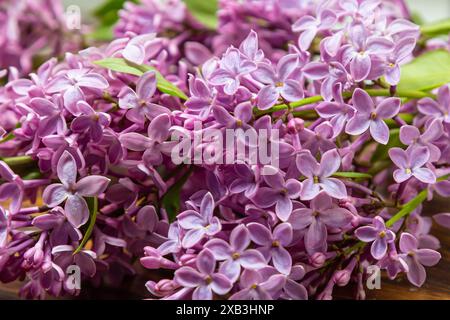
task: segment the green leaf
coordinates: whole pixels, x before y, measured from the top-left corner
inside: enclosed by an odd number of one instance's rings
[[[184,92],[166,79],[164,77],[161,73],[152,66],[144,65],[139,65],[129,62],[124,59],[120,58],[106,58],[106,59],[94,61],[94,64],[109,69],[113,71],[130,74],[138,76],[142,76],[145,72],[150,71],[154,71],[156,74],[157,82],[157,86],[160,91],[167,94],[178,97],[184,100],[188,98]]]
[[[216,30],[218,25],[218,16],[217,18],[218,5],[217,0],[184,0],[185,4],[192,15],[201,23],[205,26],[212,30]]]
[[[437,50],[425,53],[415,59],[411,63],[404,65],[401,69],[401,79],[398,85],[398,90],[411,90],[428,91],[450,82],[450,53],[445,50]]]
[[[76,254],[82,250],[90,238],[91,235],[95,226],[98,209],[98,201],[97,197],[88,197],[90,198],[85,198],[86,202],[87,202],[90,214],[90,221],[83,238],[80,244],[75,250],[72,254]]]
[[[111,25],[115,23],[118,19],[118,12],[123,6],[126,1],[138,2],[135,0],[107,0],[99,6],[93,11],[93,15],[100,21],[102,25]]]
[[[333,176],[338,177],[348,178],[357,179],[371,179],[372,177],[372,175],[366,173],[352,172],[335,172],[333,175]]]
[[[192,165],[185,174],[175,183],[169,188],[162,198],[161,203],[165,209],[168,215],[170,221],[174,221],[179,211],[180,207],[180,193],[181,189],[193,171]]]
[[[421,33],[428,36],[447,35],[450,31],[450,19],[446,19],[446,20],[439,21],[431,24],[425,25],[421,27]]]
[[[403,145],[402,144],[399,137],[400,128],[395,128],[390,130],[389,142],[385,145],[379,144],[376,149],[371,159],[371,163],[374,163],[383,160],[389,159],[388,150],[391,148],[396,147],[400,147]]]

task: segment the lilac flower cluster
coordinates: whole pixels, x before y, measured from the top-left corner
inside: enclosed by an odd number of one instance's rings
[[[1,32],[0,43],[2,50],[0,54],[0,61],[1,77],[5,76],[7,72],[6,68],[12,68],[10,78],[18,75],[23,75],[27,74],[33,70],[33,66],[40,61],[44,61],[52,57],[57,57],[67,52],[71,52],[79,50],[81,46],[82,38],[79,30],[69,30],[67,27],[62,3],[58,0],[40,0],[36,1],[24,0],[17,1],[5,0],[0,5],[0,28]],[[38,12],[42,13],[41,15],[35,14]]]
[[[146,1],[138,5],[127,3],[115,30],[117,39],[100,47],[91,47],[74,54],[67,53],[62,62],[50,59],[27,77],[10,79],[0,90],[0,199],[5,205],[0,208],[0,282],[27,279],[20,293],[29,299],[80,293],[70,285],[66,271],[71,265],[79,266],[84,284],[117,284],[136,273],[135,258],[152,274],[146,286],[152,298],[175,299],[331,299],[335,287],[357,282],[356,298],[365,298],[364,286],[368,265],[378,265],[393,279],[403,273],[413,285],[421,287],[426,278],[425,267],[435,266],[440,259],[438,239],[430,235],[431,218],[422,215],[421,203],[435,195],[450,197],[450,89],[447,83],[433,92],[396,90],[401,76],[400,66],[424,52],[415,48],[421,32],[411,21],[403,1],[350,0],[332,1],[220,1],[218,32],[208,30],[190,14],[182,1]],[[176,132],[193,139],[213,128],[224,133],[229,129],[266,130],[279,150],[277,167],[259,163],[237,162],[233,164],[175,164],[170,157],[177,144],[169,137]],[[236,153],[236,149],[204,141],[189,152]],[[113,58],[126,64],[123,69],[101,67],[99,62]],[[450,228],[449,212],[434,215],[435,222]],[[177,95],[162,87],[167,81],[183,93]]]

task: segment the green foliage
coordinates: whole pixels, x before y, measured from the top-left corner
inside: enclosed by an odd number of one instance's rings
[[[209,29],[216,30],[218,25],[218,19],[217,15],[218,7],[218,0],[184,0],[185,3],[190,13],[201,23]]]
[[[166,79],[164,77],[161,73],[152,66],[144,65],[139,65],[129,62],[124,59],[120,58],[106,58],[106,59],[95,61],[94,64],[109,69],[113,71],[130,74],[138,76],[142,76],[145,72],[152,71],[156,73],[157,82],[157,86],[160,91],[170,95],[178,97],[184,100],[188,100],[186,94],[180,89]]]
[[[428,91],[450,82],[450,52],[443,50],[437,50],[428,52],[418,57],[408,64],[404,65],[401,69],[401,80],[398,86],[398,90],[409,90]]]

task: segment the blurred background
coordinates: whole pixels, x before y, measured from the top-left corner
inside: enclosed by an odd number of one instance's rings
[[[414,12],[420,15],[424,22],[431,22],[443,19],[450,17],[450,0],[406,0],[412,12]],[[79,5],[83,13],[83,21],[88,21],[85,19],[89,19],[89,12],[103,2],[103,0],[64,0],[65,6],[74,5]],[[426,15],[422,14],[426,11]]]

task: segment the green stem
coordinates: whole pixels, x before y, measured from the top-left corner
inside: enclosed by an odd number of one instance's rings
[[[93,197],[91,198],[87,198],[88,205],[90,210],[90,222],[83,238],[80,244],[75,250],[72,255],[74,255],[80,252],[84,247],[90,238],[96,222],[96,220],[98,209],[98,201],[97,197]]]
[[[294,102],[290,103],[290,105],[284,104],[280,104],[273,107],[267,110],[260,110],[256,109],[254,112],[256,117],[287,109],[290,107],[295,108],[323,101],[323,97],[318,95],[310,97]],[[434,98],[435,96],[432,94],[420,91],[404,90],[398,90],[395,95],[395,96],[403,98],[407,98],[418,99],[428,97]],[[388,97],[392,96],[389,89],[367,89],[365,90],[371,97],[378,97],[383,96]],[[344,92],[343,95],[344,98],[350,98],[354,92]]]
[[[421,26],[421,32],[423,35],[434,36],[441,34],[443,34],[447,35],[450,31],[450,18],[446,20],[437,22],[429,25]]]
[[[401,210],[397,212],[394,216],[387,221],[386,224],[387,227],[391,227],[393,225],[398,221],[410,213],[420,205],[426,199],[428,194],[428,190],[426,189],[420,192],[417,196],[404,205],[403,205]]]
[[[0,158],[0,160],[6,163],[7,165],[12,166],[18,166],[26,164],[29,164],[34,162],[33,158],[32,158],[28,156],[19,156],[15,157],[10,157]]]

